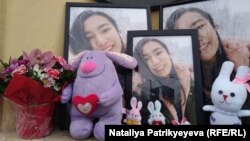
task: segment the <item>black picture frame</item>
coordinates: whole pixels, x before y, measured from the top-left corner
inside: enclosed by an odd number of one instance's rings
[[[177,2],[184,1],[186,0],[166,0],[168,1],[162,0],[96,0],[99,2],[113,3],[126,4],[149,4],[151,6],[151,10],[159,10],[160,6],[163,5],[169,4],[173,2]]]
[[[71,49],[70,44],[74,41],[80,39],[73,38],[72,40],[71,36],[73,36],[71,31],[71,27],[74,21],[81,12],[88,10],[96,11],[104,13],[110,17],[109,22],[111,18],[116,23],[117,29],[116,29],[119,33],[119,35],[125,47],[126,45],[127,39],[127,31],[132,30],[151,30],[151,25],[150,6],[145,4],[131,5],[133,4],[121,4],[99,3],[88,3],[70,2],[66,2],[66,16],[65,20],[64,51],[64,58],[68,61],[70,62],[71,58],[72,58],[76,55],[69,55],[71,54],[70,47]],[[79,45],[85,46],[89,46],[86,48],[90,48],[91,45],[86,43],[89,41],[82,39],[83,41],[80,42],[84,42],[87,44],[82,45],[84,43],[74,42],[74,44],[81,44]],[[81,34],[85,35],[85,33],[79,33],[77,34]],[[74,36],[77,37],[78,35]]]
[[[142,124],[148,124],[147,121],[149,117],[149,113],[147,109],[147,103],[152,100],[145,100],[143,89],[148,90],[151,85],[146,85],[146,81],[151,79],[148,76],[154,74],[153,71],[147,71],[152,73],[147,75],[147,72],[143,70],[144,66],[139,63],[146,65],[145,61],[139,61],[143,59],[138,59],[138,55],[135,55],[136,52],[134,48],[139,47],[138,42],[143,40],[154,39],[160,40],[162,43],[166,45],[168,49],[170,54],[170,58],[172,59],[174,65],[176,66],[181,63],[183,64],[185,61],[185,68],[183,72],[190,72],[186,66],[191,66],[192,73],[185,73],[188,74],[193,74],[193,75],[185,75],[185,78],[191,78],[193,76],[194,79],[189,84],[194,83],[193,87],[190,86],[188,89],[194,88],[193,90],[193,94],[189,93],[188,96],[191,94],[194,98],[191,103],[193,111],[186,111],[184,115],[189,114],[195,115],[193,119],[186,119],[188,120],[192,120],[191,124],[204,124],[204,113],[202,110],[203,103],[202,84],[202,80],[200,68],[200,63],[199,59],[198,42],[198,35],[197,30],[155,30],[153,31],[128,31],[128,54],[135,57],[138,62],[138,69],[133,71],[128,72],[127,77],[127,89],[130,97],[127,97],[126,101],[130,101],[131,97],[136,97],[139,101],[141,100],[143,104],[141,111],[142,119]],[[133,74],[140,74],[142,82],[135,80],[136,76]],[[171,124],[171,119],[166,118],[166,123]],[[182,50],[182,47],[189,47],[189,50],[187,49]],[[181,70],[182,67],[179,67],[179,70]],[[153,93],[150,89],[151,95]],[[137,50],[142,50],[141,48]],[[139,90],[136,88],[141,88]],[[151,99],[158,100],[153,98]],[[169,46],[166,44],[170,44]],[[126,107],[129,109],[130,107]]]
[[[70,63],[73,58],[80,52],[84,50],[92,50],[91,44],[90,44],[87,39],[82,38],[86,33],[78,33],[77,31],[82,31],[77,29],[76,32],[74,33],[71,32],[71,28],[75,20],[81,12],[88,10],[96,11],[104,13],[107,16],[103,18],[107,20],[106,25],[111,25],[108,27],[114,29],[119,34],[119,38],[121,41],[122,46],[121,52],[126,53],[127,43],[127,32],[133,30],[151,30],[151,13],[150,6],[146,4],[139,4],[135,5],[131,4],[121,4],[99,3],[92,3],[70,2],[66,2],[65,24],[64,43],[64,58]],[[69,114],[69,105],[65,105],[59,104],[58,108],[61,112],[57,114],[61,117],[58,122],[59,128],[64,130],[69,128],[70,119]],[[124,91],[124,100],[127,96],[126,87],[126,69],[121,68],[117,67],[117,71],[120,82]],[[70,52],[70,43],[76,44],[76,48],[80,48],[77,53],[72,55]],[[96,22],[90,24],[99,23],[103,23],[99,20]],[[113,45],[112,49],[116,47],[116,45]],[[125,102],[124,106],[129,102]],[[83,49],[80,47],[87,47]],[[82,16],[84,19],[84,14]],[[79,44],[79,39],[81,40]],[[74,36],[71,34],[75,34]],[[115,44],[117,43],[110,43]],[[90,14],[92,13],[87,13]],[[108,36],[111,37],[113,36]]]
[[[160,12],[160,29],[165,30],[176,29],[174,30],[183,29],[198,29],[199,44],[200,50],[200,59],[202,63],[202,76],[204,81],[203,87],[203,91],[205,102],[205,104],[212,104],[211,97],[210,99],[212,85],[218,75],[222,65],[226,61],[232,61],[234,64],[234,70],[232,74],[233,79],[239,65],[250,66],[250,22],[249,18],[247,18],[250,13],[249,4],[250,6],[250,1],[246,0],[239,1],[235,0],[198,0],[196,1],[183,2],[172,4],[162,6]],[[246,116],[242,122],[249,124],[250,118]],[[250,104],[249,102],[246,102],[242,108],[249,108]],[[209,117],[207,114],[207,122],[209,121]],[[248,96],[247,101],[250,100]]]

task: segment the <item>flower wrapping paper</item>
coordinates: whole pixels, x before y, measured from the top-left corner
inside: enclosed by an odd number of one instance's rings
[[[7,87],[5,91],[4,96],[13,102],[18,105],[28,106],[33,105],[37,105],[42,104],[55,102],[60,100],[60,95],[56,93],[56,92],[49,88],[46,88],[38,82],[28,77],[21,75],[15,74]]]
[[[52,131],[53,127],[53,121],[52,119],[55,106],[55,102],[59,101],[60,96],[53,90],[49,88],[45,88],[42,84],[28,77],[21,75],[16,74],[13,77],[5,91],[4,96],[8,99],[12,101],[16,106],[16,119],[17,117],[16,126],[16,130],[20,138],[27,139],[31,139],[40,138],[48,135]]]

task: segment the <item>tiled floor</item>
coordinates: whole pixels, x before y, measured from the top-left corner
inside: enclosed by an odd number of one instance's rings
[[[51,134],[46,137],[37,139],[29,140],[30,141],[75,141],[75,140],[71,138],[69,132],[66,130],[55,130],[51,132]],[[11,132],[0,132],[0,141],[28,141],[24,139],[20,139],[16,133],[17,132],[13,131]],[[95,141],[97,140],[93,137],[91,137],[85,140],[81,140],[84,141]],[[79,141],[78,139],[77,141]]]

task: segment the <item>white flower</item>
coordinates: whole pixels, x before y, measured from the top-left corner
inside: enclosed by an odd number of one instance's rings
[[[43,70],[40,69],[38,64],[37,64],[32,68],[34,69],[32,70],[36,72],[38,77],[40,78]]]

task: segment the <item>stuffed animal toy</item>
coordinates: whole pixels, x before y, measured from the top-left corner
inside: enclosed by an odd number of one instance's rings
[[[71,106],[70,114],[71,118],[70,127],[70,132],[71,136],[75,139],[84,139],[88,137],[93,133],[97,140],[105,140],[105,125],[117,125],[121,124],[122,118],[122,99],[123,91],[119,81],[115,67],[113,63],[114,62],[126,68],[132,69],[136,67],[137,63],[135,59],[125,54],[119,53],[110,52],[102,51],[84,51],[86,52],[79,54],[72,64],[72,68],[73,67],[77,69],[77,74],[76,78],[74,82],[66,86],[62,93],[61,98],[61,103],[67,103],[71,98],[73,106]],[[92,120],[98,118],[99,120],[94,124]]]
[[[140,101],[137,102],[137,99],[134,97],[132,97],[130,101],[130,106],[131,104],[132,109],[127,111],[126,114],[126,118],[124,119],[124,123],[126,123],[128,125],[141,125],[141,117],[142,119],[140,112],[140,111],[142,107],[142,102]]]
[[[250,116],[250,110],[241,110],[243,105],[246,100],[247,96],[247,91],[249,91],[249,86],[247,83],[249,79],[250,70],[248,66],[239,66],[238,70],[237,71],[235,79],[232,81],[230,81],[230,76],[233,70],[234,65],[231,61],[227,61],[223,63],[223,64],[218,77],[217,77],[212,86],[211,94],[211,98],[213,103],[213,105],[205,105],[203,108],[204,111],[211,111],[212,113],[210,117],[210,124],[213,125],[221,124],[230,125],[241,125],[242,123],[240,117]]]
[[[173,120],[171,121],[172,125],[190,125],[192,124],[188,121],[187,121],[186,117],[183,117],[180,123],[178,120]]]
[[[161,108],[161,102],[160,104],[159,100],[156,100],[154,103],[150,101],[151,102],[149,102],[147,107],[150,113],[150,118],[148,120],[149,125],[165,125],[165,116],[160,112]]]

